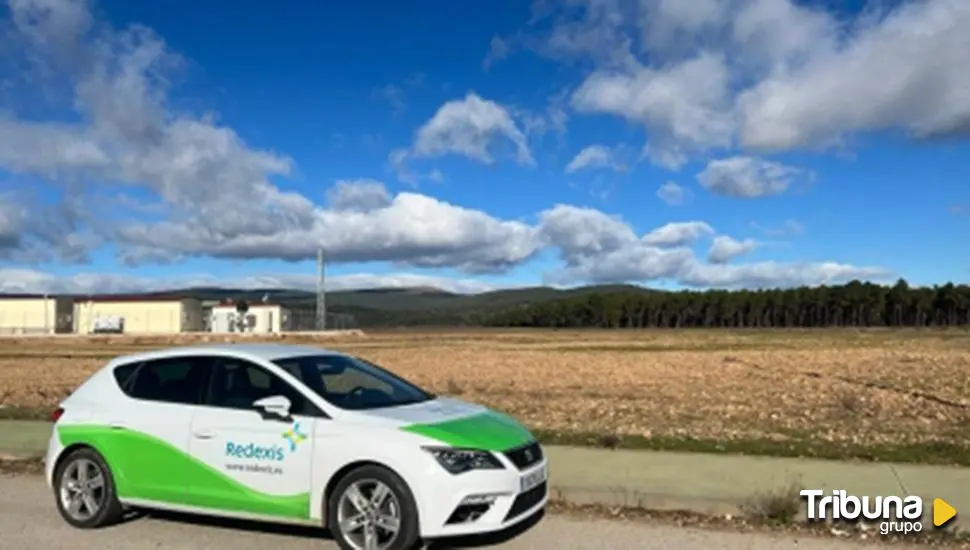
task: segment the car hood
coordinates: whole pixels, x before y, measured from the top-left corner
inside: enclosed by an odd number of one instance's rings
[[[430,439],[447,446],[495,451],[503,451],[521,446],[532,441],[534,437],[529,430],[509,416],[482,406],[452,398],[439,397],[430,401],[412,405],[367,411],[362,413],[369,417],[393,422],[400,429]]]

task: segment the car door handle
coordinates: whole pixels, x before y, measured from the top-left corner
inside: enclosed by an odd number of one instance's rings
[[[194,437],[201,439],[210,439],[215,437],[215,432],[206,430],[201,430],[193,432]]]
[[[109,422],[109,427],[113,430],[124,430],[128,428],[126,424],[120,421],[111,421],[113,422]]]

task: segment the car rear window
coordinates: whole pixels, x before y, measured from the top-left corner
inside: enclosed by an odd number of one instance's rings
[[[128,395],[136,399],[161,402],[185,404],[196,404],[200,402],[208,380],[210,359],[197,357],[177,356],[146,361],[126,385]]]
[[[126,394],[130,394],[130,385],[132,380],[132,376],[141,363],[128,363],[114,368],[113,373],[115,379],[120,389]]]

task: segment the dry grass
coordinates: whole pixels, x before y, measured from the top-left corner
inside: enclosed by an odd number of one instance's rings
[[[965,332],[871,331],[476,331],[400,331],[332,338],[286,336],[287,341],[315,340],[329,347],[354,353],[386,366],[433,391],[482,402],[516,415],[538,431],[607,434],[621,437],[692,438],[724,442],[760,440],[780,444],[852,446],[970,444],[970,334]],[[28,338],[0,340],[0,405],[50,407],[113,355],[172,344],[172,339],[118,336],[105,338]]]
[[[742,507],[751,520],[771,524],[789,524],[796,520],[801,512],[801,502],[800,492],[802,485],[794,482],[777,491],[758,494]]]

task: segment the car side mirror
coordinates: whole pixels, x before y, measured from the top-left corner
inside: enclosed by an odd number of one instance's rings
[[[282,395],[272,395],[253,402],[253,406],[261,411],[264,417],[276,417],[283,420],[290,420],[290,413],[291,403],[289,399]]]

